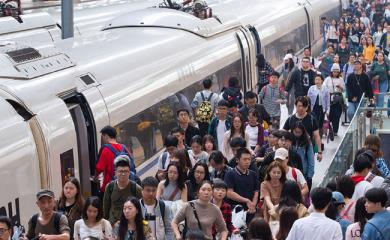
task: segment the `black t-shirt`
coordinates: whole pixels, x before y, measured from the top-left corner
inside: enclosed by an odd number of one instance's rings
[[[252,201],[254,194],[259,191],[260,187],[260,183],[259,183],[257,174],[251,170],[249,170],[245,173],[240,172],[237,167],[227,172],[224,180],[228,186],[229,189],[231,189],[242,197],[250,199]],[[237,202],[230,199],[228,199],[230,204],[234,206],[235,205],[240,204],[244,206],[244,208],[246,208],[246,204]]]
[[[318,123],[315,117],[314,118],[311,114],[307,114],[303,119],[298,118],[295,113],[287,119],[284,125],[283,129],[287,130],[291,130],[292,127],[296,122],[301,121],[305,127],[305,128],[309,135],[312,139],[314,138],[313,133],[315,131],[319,129]]]
[[[187,146],[190,146],[190,144],[192,137],[196,135],[200,135],[200,133],[199,129],[191,125],[188,125],[188,126],[185,132],[185,142]]]

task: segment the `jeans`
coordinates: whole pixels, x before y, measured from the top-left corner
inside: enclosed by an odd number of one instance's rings
[[[352,121],[352,119],[358,107],[359,103],[359,101],[358,101],[354,103],[352,102],[348,102],[347,114],[348,116],[349,121]]]
[[[384,99],[385,95],[382,93],[386,93],[388,90],[388,81],[386,80],[384,81],[380,81],[379,84],[379,93],[380,93],[377,98],[377,107],[383,107],[384,105]]]

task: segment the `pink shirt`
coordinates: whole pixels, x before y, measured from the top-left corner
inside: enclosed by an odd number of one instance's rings
[[[360,224],[358,223],[353,223],[347,227],[346,233],[345,240],[361,240],[361,235]]]

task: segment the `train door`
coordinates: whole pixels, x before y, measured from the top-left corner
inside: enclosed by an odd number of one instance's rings
[[[249,24],[248,28],[251,34],[253,39],[254,39],[256,51],[256,56],[260,54],[262,49],[261,40],[257,30],[254,26],[250,26]],[[255,65],[255,69],[254,67],[253,74],[254,78],[252,80],[252,86],[255,87],[258,81],[258,74],[259,72],[257,66],[257,59],[254,63]]]
[[[306,15],[307,21],[307,26],[308,46],[311,47],[312,45],[312,22],[310,18],[309,10],[308,10],[307,6],[305,6],[303,7]]]

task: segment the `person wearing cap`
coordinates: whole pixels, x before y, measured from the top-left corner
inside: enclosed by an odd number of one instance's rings
[[[352,223],[349,221],[341,218],[340,214],[343,210],[345,206],[345,202],[344,197],[340,192],[334,191],[332,193],[332,199],[330,204],[325,213],[326,216],[331,219],[337,221],[340,225],[342,231],[343,237],[344,240],[345,238],[347,227]]]
[[[310,58],[308,57],[303,57],[302,60],[302,67],[292,72],[291,77],[288,82],[285,90],[288,92],[294,87],[295,93],[295,98],[299,97],[300,96],[306,96],[310,87],[310,86],[314,85],[314,79],[316,75],[316,72],[311,69],[310,66]]]
[[[289,160],[289,153],[287,149],[281,147],[276,150],[274,159],[280,162],[286,173],[286,176],[287,180],[291,180],[297,182],[301,189],[301,193],[304,200],[309,191],[308,186],[308,185],[302,173],[299,169],[292,167],[291,168],[288,164]]]
[[[130,174],[129,157],[121,155],[117,157],[114,162],[115,166],[115,173],[116,179],[112,181],[107,185],[104,193],[103,204],[103,217],[109,221],[113,225],[118,221],[122,212],[123,205],[127,199],[131,196],[138,198],[142,198],[142,189],[136,182],[129,180]]]
[[[177,114],[178,126],[182,128],[185,132],[185,141],[187,146],[190,146],[190,143],[193,136],[200,135],[200,132],[198,128],[193,126],[190,123],[190,113],[187,109],[183,108],[177,111]]]
[[[347,114],[350,121],[351,121],[358,107],[360,100],[364,93],[366,98],[369,98],[372,102],[373,96],[373,92],[370,80],[367,74],[363,72],[362,63],[357,60],[354,64],[354,73],[349,75],[346,84],[346,88],[348,99],[348,105]]]
[[[324,124],[325,114],[329,119],[330,103],[330,95],[327,87],[323,84],[324,80],[324,79],[321,75],[317,75],[315,78],[315,85],[314,85],[309,88],[308,95],[309,99],[310,97],[311,105],[311,109],[312,113],[316,118],[317,119],[320,130],[322,130],[323,122]]]
[[[330,107],[329,111],[328,118],[332,125],[335,136],[337,136],[340,120],[344,105],[344,100],[343,93],[345,90],[345,86],[344,79],[340,73],[341,67],[336,63],[332,65],[331,72],[330,76],[327,77],[324,82],[324,86],[327,88],[330,95]]]
[[[268,78],[274,70],[270,63],[267,62],[263,54],[258,54],[257,57],[257,66],[259,74],[258,88],[258,92],[260,92],[262,88],[268,84]]]
[[[36,203],[40,211],[38,214],[33,215],[30,219],[28,223],[28,229],[26,234],[23,239],[58,240],[70,240],[70,228],[68,224],[68,221],[66,216],[58,212],[54,212],[55,204],[54,193],[49,190],[41,190],[36,195],[37,202]]]
[[[289,53],[285,55],[284,59],[284,63],[281,74],[282,77],[282,81],[281,86],[285,88],[291,78],[292,73],[298,69],[297,65],[295,65],[293,58],[293,54]],[[287,105],[288,113],[290,116],[293,112],[294,108],[295,97],[294,88],[292,88],[288,93],[286,92],[284,93],[287,99]],[[301,60],[301,64],[302,66],[302,62]]]

